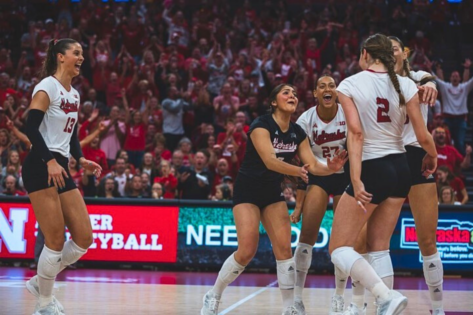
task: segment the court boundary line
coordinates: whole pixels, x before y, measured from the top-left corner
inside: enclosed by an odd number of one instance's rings
[[[221,312],[219,312],[219,315],[224,315],[228,313],[238,307],[255,297],[268,289],[278,283],[277,279],[266,286],[253,293],[242,299],[238,301]]]

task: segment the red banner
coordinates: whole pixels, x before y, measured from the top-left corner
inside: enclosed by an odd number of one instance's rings
[[[87,205],[93,231],[94,241],[87,253],[82,259],[100,261],[149,262],[176,262],[177,248],[177,235],[179,208],[174,206],[169,207],[157,206],[128,206],[106,205]],[[31,205],[26,204],[0,203],[0,258],[34,258],[35,235],[37,230],[36,220]]]

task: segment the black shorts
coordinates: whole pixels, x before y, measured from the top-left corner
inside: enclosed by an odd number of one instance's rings
[[[281,182],[277,181],[271,182],[262,182],[249,177],[239,172],[234,183],[233,196],[233,206],[244,203],[249,203],[257,206],[262,209],[271,204],[283,201],[285,201],[281,187]]]
[[[422,161],[426,154],[426,151],[421,148],[413,146],[407,145],[409,146],[405,146],[408,164],[410,169],[411,178],[411,182],[412,186],[421,184],[432,183],[436,183],[435,178],[432,174],[427,178],[422,175],[421,166],[422,168]]]
[[[309,180],[308,185],[314,185],[318,186],[324,190],[328,194],[326,195],[331,195],[335,196],[342,195],[349,183],[349,175],[345,173],[339,174],[334,174],[326,176],[316,176],[309,173]]]
[[[365,186],[365,190],[373,195],[371,203],[378,204],[390,197],[406,198],[409,192],[411,185],[410,171],[407,160],[406,153],[400,154],[393,154],[380,158],[364,161],[362,163],[362,169],[361,180]],[[353,185],[350,183],[346,190],[346,193],[354,197]]]
[[[33,192],[49,188],[54,186],[53,181],[48,185],[48,179],[47,164],[43,161],[39,155],[32,150],[25,159],[22,168],[22,177],[24,186],[28,193],[33,193]],[[64,179],[65,185],[64,189],[58,189],[58,193],[60,194],[77,188],[69,172],[68,163],[68,159],[59,153],[55,152],[51,152],[58,163],[60,165],[65,169],[69,177]]]

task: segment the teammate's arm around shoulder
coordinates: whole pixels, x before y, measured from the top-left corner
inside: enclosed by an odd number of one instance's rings
[[[307,164],[301,167],[295,166],[280,160],[277,158],[276,153],[272,145],[269,130],[262,128],[257,128],[252,131],[250,136],[254,146],[258,154],[267,168],[272,171],[287,175],[301,177],[304,181],[308,182],[307,169]]]

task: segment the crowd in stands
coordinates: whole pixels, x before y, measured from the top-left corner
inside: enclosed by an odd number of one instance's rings
[[[470,167],[471,147],[465,143],[468,109],[467,100],[473,84],[470,74],[471,62],[467,59],[457,61],[464,71],[454,71],[446,83],[441,62],[435,61],[432,42],[444,40],[443,27],[453,20],[462,25],[470,25],[473,9],[471,0],[455,5],[442,1],[388,1],[305,1],[301,0],[271,1],[176,0],[138,1],[130,3],[90,1],[46,3],[47,11],[20,4],[2,11],[0,34],[0,154],[2,167],[0,192],[5,195],[25,195],[21,178],[21,164],[31,145],[23,133],[33,89],[40,79],[38,75],[50,40],[68,37],[77,40],[82,46],[85,58],[80,75],[73,80],[73,87],[79,91],[81,100],[79,137],[85,157],[100,164],[103,169],[101,179],[80,168],[74,158],[70,159],[69,172],[85,197],[232,200],[232,187],[245,151],[249,126],[254,119],[269,110],[268,94],[276,85],[286,82],[298,87],[299,105],[293,120],[307,109],[318,104],[312,93],[313,85],[321,75],[332,75],[337,83],[360,70],[358,64],[359,44],[368,36],[377,32],[400,37],[411,49],[410,61],[413,69],[432,72],[438,79],[439,100],[430,112],[429,122],[439,153],[438,181],[440,201],[466,203],[468,199],[461,170]],[[295,188],[289,182],[283,191],[287,201],[294,201]]]

